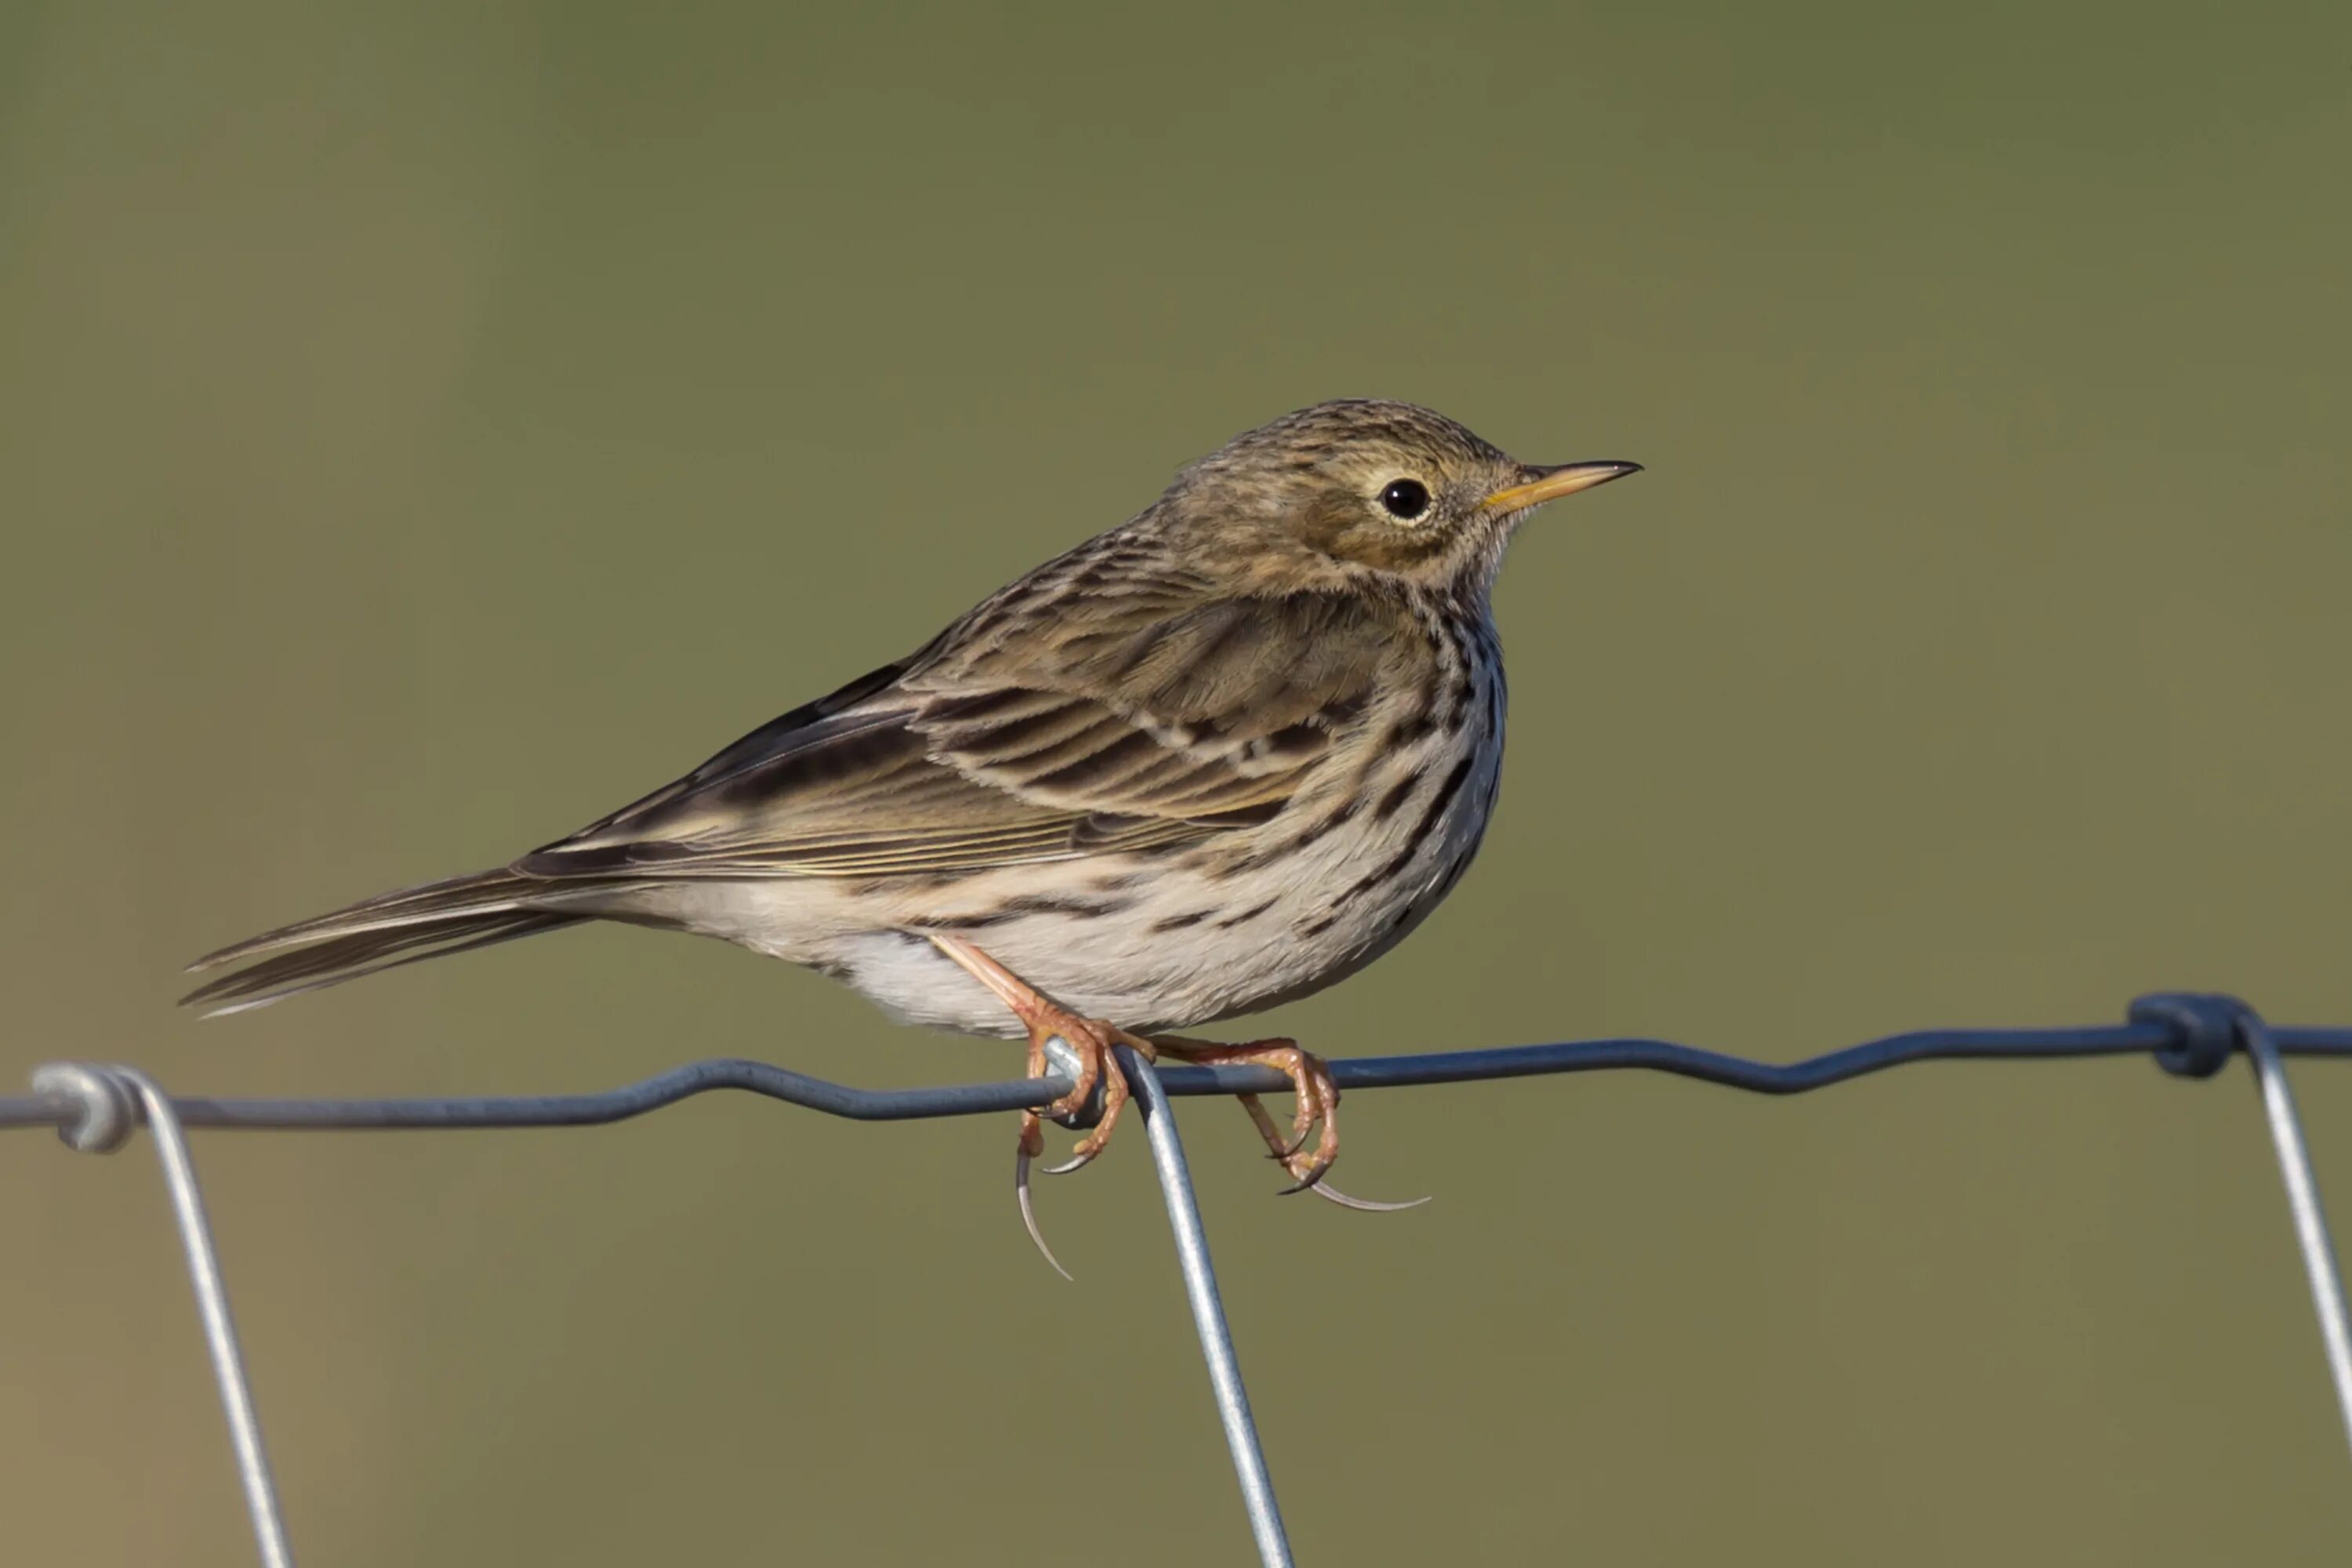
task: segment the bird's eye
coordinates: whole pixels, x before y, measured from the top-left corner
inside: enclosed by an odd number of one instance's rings
[[[1425,486],[1414,479],[1401,479],[1390,482],[1381,491],[1380,496],[1381,505],[1394,518],[1409,521],[1420,517],[1429,507],[1430,495]]]

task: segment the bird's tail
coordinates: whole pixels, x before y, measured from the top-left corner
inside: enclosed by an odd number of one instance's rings
[[[590,916],[532,906],[528,894],[545,891],[546,883],[499,868],[387,893],[338,910],[268,931],[206,955],[188,966],[191,973],[229,968],[181,999],[184,1005],[204,1006],[207,1016],[236,1012],[401,965],[500,942],[578,922]]]

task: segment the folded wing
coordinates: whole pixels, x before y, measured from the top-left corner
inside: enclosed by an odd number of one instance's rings
[[[1160,579],[1141,592],[1072,595],[1066,614],[1035,605],[1009,615],[999,596],[918,654],[756,731],[670,786],[515,863],[526,878],[951,875],[1023,862],[1174,847],[1268,820],[1307,785],[1339,738],[1358,721],[1395,631],[1360,604],[1314,595],[1251,600],[1214,595]]]

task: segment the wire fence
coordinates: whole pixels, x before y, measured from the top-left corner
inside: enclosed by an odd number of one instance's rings
[[[1066,1072],[1006,1082],[892,1090],[860,1089],[746,1059],[709,1059],[607,1091],[568,1095],[338,1100],[169,1097],[138,1069],[89,1062],[50,1063],[34,1072],[30,1097],[0,1098],[0,1129],[51,1126],[70,1148],[99,1153],[120,1149],[144,1124],[157,1145],[228,1422],[236,1462],[264,1568],[290,1568],[292,1559],[184,1128],[310,1130],[491,1129],[599,1125],[635,1118],[715,1089],[739,1089],[853,1120],[898,1121],[1044,1108],[1074,1088]],[[1654,1039],[1618,1039],[1332,1061],[1332,1077],[1343,1092],[1597,1070],[1646,1069],[1773,1096],[1805,1092],[1917,1061],[2149,1056],[2177,1077],[2212,1078],[2242,1051],[2250,1062],[2276,1152],[2340,1414],[2352,1443],[2352,1331],[2338,1268],[2283,1061],[2288,1056],[2352,1058],[2352,1027],[2273,1027],[2236,997],[2180,992],[2139,997],[2121,1025],[2086,1028],[1926,1031],[1899,1035],[1780,1066]],[[1287,1568],[1293,1560],[1240,1373],[1171,1104],[1179,1097],[1281,1091],[1289,1080],[1267,1068],[1219,1066],[1159,1068],[1123,1047],[1117,1054],[1143,1114],[1193,1318],[1259,1556],[1267,1568]]]

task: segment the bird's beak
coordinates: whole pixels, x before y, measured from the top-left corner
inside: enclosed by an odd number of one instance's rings
[[[1531,467],[1522,470],[1532,477],[1518,484],[1501,489],[1486,497],[1481,506],[1491,512],[1517,512],[1642,470],[1639,464],[1623,461],[1590,461],[1549,468]]]

